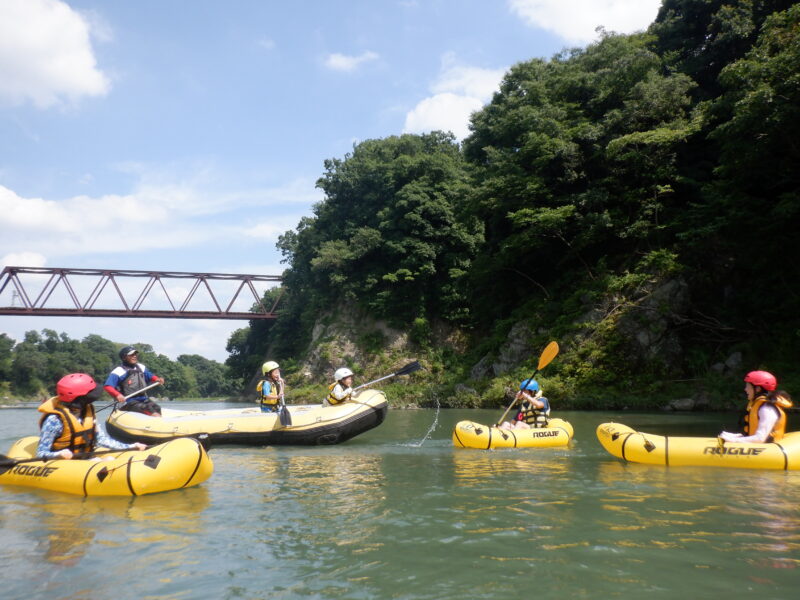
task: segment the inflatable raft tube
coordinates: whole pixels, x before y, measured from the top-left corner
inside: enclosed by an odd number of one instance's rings
[[[135,441],[152,444],[181,437],[195,437],[206,433],[213,444],[268,445],[329,445],[343,442],[380,425],[384,420],[388,410],[388,403],[382,391],[365,389],[351,400],[335,406],[311,405],[291,405],[287,407],[291,416],[291,426],[282,426],[277,413],[262,413],[259,407],[198,411],[162,409],[162,417],[154,417],[130,411],[115,411],[108,418],[106,425],[108,433],[114,438],[129,442]]]
[[[458,447],[486,449],[501,448],[538,448],[566,446],[573,437],[573,427],[569,422],[556,418],[551,418],[546,428],[535,428],[524,430],[504,430],[494,425],[489,426],[471,421],[462,421],[456,424],[453,431],[452,438],[453,444]]]
[[[213,463],[203,447],[197,440],[189,438],[177,439],[140,451],[132,450],[110,451],[98,450],[96,458],[65,460],[61,459],[35,460],[39,437],[30,436],[14,442],[8,454],[9,460],[0,461],[0,483],[38,488],[85,496],[135,496],[167,491],[194,486],[206,481],[213,473]]]
[[[626,425],[615,423],[602,423],[597,427],[596,434],[602,446],[611,454],[626,461],[645,464],[671,466],[700,466],[792,470],[800,470],[800,432],[789,432],[780,442],[766,443],[750,443],[722,442],[719,438],[677,437],[655,435],[636,431]]]

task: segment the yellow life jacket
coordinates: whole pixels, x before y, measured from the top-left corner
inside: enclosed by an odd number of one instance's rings
[[[328,386],[329,392],[327,400],[330,405],[336,405],[344,402],[350,399],[351,395],[347,395],[341,400],[336,397],[333,393],[334,388],[338,385],[340,385],[338,381],[333,383]]]
[[[745,435],[753,435],[757,430],[759,421],[758,416],[758,411],[764,403],[768,402],[778,410],[779,418],[769,435],[766,442],[776,442],[780,440],[784,437],[786,424],[786,414],[785,409],[792,406],[791,400],[779,394],[774,401],[770,401],[767,395],[759,395],[749,402],[747,406],[744,421],[743,430]]]
[[[275,408],[279,402],[278,384],[269,379],[262,379],[258,384],[256,389],[260,394],[260,405],[271,409]],[[276,396],[275,398],[269,398],[270,394]]]
[[[54,441],[50,451],[56,451],[68,449],[75,453],[89,452],[93,450],[95,438],[95,413],[94,408],[90,403],[86,407],[86,412],[82,423],[57,397],[53,397],[41,404],[38,408],[40,412],[44,413],[39,422],[40,429],[48,415],[56,415],[62,423],[62,435]]]
[[[522,403],[516,418],[517,421],[523,421],[532,427],[537,428],[547,427],[550,412],[549,408],[549,404],[543,409],[536,408],[530,401],[526,399]]]

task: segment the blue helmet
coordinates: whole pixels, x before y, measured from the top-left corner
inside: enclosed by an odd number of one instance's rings
[[[520,390],[524,390],[539,391],[539,385],[536,380],[531,379],[527,379],[522,381],[520,385]]]

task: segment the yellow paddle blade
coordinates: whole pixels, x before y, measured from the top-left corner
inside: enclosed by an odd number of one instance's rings
[[[553,360],[559,351],[559,347],[556,341],[551,341],[546,347],[542,353],[540,357],[538,365],[537,370],[541,370]]]

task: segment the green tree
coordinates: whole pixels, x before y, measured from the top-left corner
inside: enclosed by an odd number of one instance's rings
[[[719,318],[739,330],[742,338],[753,338],[763,353],[776,352],[766,347],[784,347],[783,354],[788,355],[796,343],[796,330],[800,326],[797,282],[800,278],[798,249],[791,241],[800,225],[800,177],[797,166],[800,162],[800,84],[800,7],[796,4],[787,10],[774,13],[765,20],[754,45],[744,56],[721,69],[719,80],[722,93],[706,107],[710,126],[709,139],[718,151],[719,159],[712,177],[704,186],[702,200],[693,204],[685,237],[696,253],[719,258],[705,262],[707,286],[720,290],[703,295],[715,303]]]
[[[0,389],[9,388],[13,359],[12,351],[16,343],[17,342],[4,333],[0,334],[0,335]]]
[[[34,396],[53,395],[58,380],[66,374],[77,372],[87,373],[102,385],[111,369],[119,362],[118,351],[122,346],[96,335],[87,336],[83,341],[70,339],[66,334],[45,328],[41,333],[34,331],[26,332],[23,342],[17,344],[4,334],[0,334],[0,387],[20,396]],[[166,379],[167,384],[162,393],[166,395],[186,397],[226,395],[237,384],[228,377],[227,371],[221,364],[195,355],[185,364],[155,353],[150,344],[133,344],[139,349],[142,361],[151,370]],[[198,378],[206,383],[201,389]]]
[[[699,98],[717,97],[721,90],[718,77],[723,68],[743,56],[753,44],[765,19],[772,13],[785,10],[794,4],[794,0],[663,0],[658,16],[649,31],[655,35],[654,49],[669,65],[690,76],[698,85]]]
[[[286,304],[288,295],[285,288],[272,288],[264,293],[263,303],[270,307],[280,300],[278,307],[283,334],[275,334],[276,321],[269,319],[250,320],[248,327],[238,329],[230,336],[226,346],[229,355],[225,362],[229,376],[239,388],[247,383],[255,374],[260,373],[260,367],[271,348],[275,357],[288,356],[299,347],[298,334],[299,328],[293,327],[296,320],[282,308]]]
[[[201,397],[217,397],[235,395],[239,390],[239,382],[229,377],[227,367],[217,362],[195,354],[178,356],[177,361],[192,371],[196,380],[198,392]]]
[[[305,218],[296,230],[281,237],[278,245],[291,266],[286,275],[286,286],[291,290],[291,303],[296,312],[317,311],[343,300],[356,302],[374,314],[401,323],[408,323],[416,316],[436,315],[441,318],[457,321],[466,317],[467,304],[463,279],[481,242],[482,228],[478,221],[463,211],[463,200],[468,191],[466,170],[458,147],[451,135],[436,132],[425,135],[406,135],[362,142],[344,159],[325,160],[325,174],[317,181],[327,198],[314,208],[315,218]]]
[[[142,349],[151,347],[140,344],[136,346],[139,351],[141,363],[145,364],[148,370],[165,379],[165,384],[147,392],[151,395],[175,397],[196,397],[200,396],[194,372],[183,364],[171,360],[167,356]]]
[[[463,145],[466,157],[474,166],[473,210],[486,224],[486,242],[471,273],[473,287],[492,292],[479,296],[477,311],[486,327],[527,303],[540,303],[564,286],[573,289],[583,281],[595,281],[603,270],[625,268],[655,248],[672,242],[675,217],[682,209],[672,192],[678,181],[677,159],[683,143],[699,130],[690,94],[695,84],[686,75],[669,72],[658,55],[648,48],[651,38],[646,35],[623,36],[606,34],[601,41],[582,50],[559,54],[550,61],[537,59],[513,66],[491,103],[472,117],[472,133]]]

